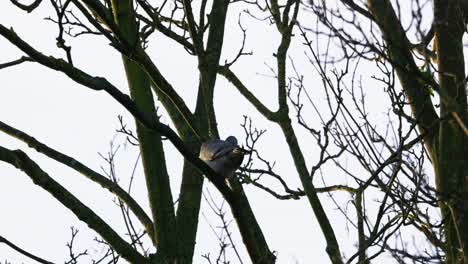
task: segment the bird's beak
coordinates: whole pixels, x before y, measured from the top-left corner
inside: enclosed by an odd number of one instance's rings
[[[238,148],[235,148],[233,152],[237,154],[248,155],[246,154],[250,154],[253,152],[240,147],[236,147]]]

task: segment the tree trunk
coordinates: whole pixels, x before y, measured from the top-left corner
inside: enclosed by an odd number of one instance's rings
[[[446,249],[446,263],[468,263],[468,257],[468,181],[468,137],[460,126],[468,124],[464,61],[463,46],[462,38],[466,27],[464,20],[462,0],[441,1],[437,0],[434,3],[434,22],[436,49],[438,58],[440,91],[452,100],[441,100],[440,114],[441,118],[439,130],[439,147],[438,151],[439,161],[435,168],[436,174],[436,182],[440,197],[440,206],[443,218]],[[456,121],[457,115],[461,120]],[[456,102],[451,104],[446,102]]]

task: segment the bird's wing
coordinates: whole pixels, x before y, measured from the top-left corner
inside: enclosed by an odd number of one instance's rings
[[[236,148],[236,146],[224,141],[225,140],[211,140],[202,144],[200,151],[200,153],[199,158],[206,161],[210,160],[214,160],[225,155],[226,154],[230,152]]]

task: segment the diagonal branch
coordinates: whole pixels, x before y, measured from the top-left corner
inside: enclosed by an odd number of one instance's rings
[[[120,43],[113,42],[112,45],[120,52],[129,59],[135,61],[148,75],[152,83],[152,88],[170,115],[171,119],[184,122],[191,131],[201,139],[196,129],[192,114],[182,98],[175,90],[172,86],[164,77],[144,49],[137,45],[136,46],[138,39],[130,40],[124,36],[121,31],[112,18],[112,13],[103,4],[96,0],[82,0],[88,8],[106,23],[111,29],[119,41]],[[91,23],[96,24],[93,17],[86,16]],[[178,130],[184,130],[182,127],[178,126]],[[174,124],[179,124],[180,122],[174,122]],[[100,27],[99,30],[105,30]]]
[[[147,24],[155,28],[161,33],[182,45],[185,48],[191,53],[193,54],[195,51],[193,44],[188,41],[186,37],[179,35],[169,28],[162,24],[161,20],[155,12],[153,12],[152,7],[144,0],[137,0],[138,3],[146,13],[151,19],[151,20],[141,15],[137,14],[138,19],[142,20]]]
[[[412,109],[413,114],[419,121],[418,126],[419,130],[423,133],[439,120],[437,114],[431,101],[430,93],[425,83],[418,79],[420,72],[416,65],[411,52],[411,45],[401,24],[398,19],[390,2],[386,1],[367,0],[368,7],[380,29],[386,41],[388,55],[392,62]],[[425,140],[427,148],[433,162],[435,162],[435,156],[437,140],[437,129],[432,129]]]
[[[352,0],[341,0],[341,2],[342,2],[349,7],[360,14],[374,21],[374,18],[371,13],[357,4]]]
[[[22,56],[22,57],[16,60],[5,63],[0,64],[0,70],[3,69],[10,67],[15,66],[24,62],[30,62],[34,61],[34,60],[26,56]]]
[[[157,67],[148,55],[143,49],[139,48],[131,59],[135,61],[148,75],[152,83],[152,88],[165,108],[176,125],[178,130],[183,130],[183,128],[188,127],[199,139],[203,138],[199,135],[193,115],[182,98],[172,86],[164,77]],[[182,124],[184,125],[177,125]]]
[[[53,264],[53,262],[50,262],[39,257],[21,248],[0,235],[0,243],[4,243],[5,244],[14,250],[25,256],[38,262],[44,264]]]
[[[152,220],[150,218],[135,200],[124,190],[117,184],[100,174],[91,169],[77,160],[71,157],[57,151],[51,148],[25,133],[0,121],[0,130],[13,137],[26,143],[30,147],[54,160],[59,162],[79,172],[86,177],[114,194],[129,207],[143,225],[146,231],[151,238],[154,238],[154,232]]]
[[[146,259],[129,244],[123,239],[104,221],[94,212],[71,193],[54,180],[23,152],[20,150],[11,150],[0,146],[0,160],[10,164],[15,167],[25,172],[32,180],[36,184],[48,192],[66,207],[72,211],[80,220],[86,223],[89,227],[95,231],[111,245],[116,251],[119,254],[131,263],[146,263]]]
[[[277,114],[266,107],[242,82],[236,75],[232,70],[227,67],[223,66],[218,66],[218,73],[224,77],[235,86],[235,87],[253,106],[263,115],[269,120],[273,121],[277,120]]]
[[[304,190],[310,205],[318,221],[327,244],[326,252],[327,252],[332,263],[337,264],[341,264],[343,263],[339,246],[334,230],[319,198],[318,199],[317,190],[313,183],[310,175],[306,166],[305,158],[299,144],[296,133],[295,133],[290,120],[287,116],[287,120],[278,122],[278,123],[282,130],[286,140]]]
[[[77,68],[60,59],[57,59],[51,56],[46,56],[33,48],[27,43],[18,37],[16,33],[0,24],[0,34],[12,43],[39,63],[49,68],[62,72],[76,82],[96,91],[105,91],[124,107],[127,110],[140,122],[146,127],[164,135],[187,160],[204,173],[206,177],[210,180],[225,197],[231,197],[232,193],[228,186],[224,183],[223,177],[219,176],[194,153],[190,150],[174,131],[169,126],[155,121],[150,118],[138,108],[128,95],[124,94],[103,77],[93,77]]]

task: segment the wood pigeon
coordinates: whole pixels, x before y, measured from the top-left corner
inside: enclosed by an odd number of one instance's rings
[[[225,140],[213,139],[215,140],[210,140],[202,144],[201,147],[199,157],[202,160],[217,173],[225,178],[233,177],[235,171],[239,168],[242,163],[245,154],[250,152],[242,148],[237,145],[238,141],[234,136],[229,136]]]

